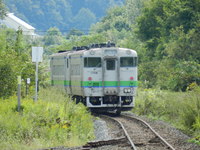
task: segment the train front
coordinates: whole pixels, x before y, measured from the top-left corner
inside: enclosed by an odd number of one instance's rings
[[[84,86],[83,84],[84,90],[84,94],[86,97],[86,103],[88,107],[94,110],[111,111],[115,110],[118,114],[122,111],[131,110],[134,106],[134,98],[136,93],[137,81],[137,55],[136,51],[130,49],[111,47],[107,47],[105,48],[98,48],[87,51],[84,56],[84,65],[83,74]]]

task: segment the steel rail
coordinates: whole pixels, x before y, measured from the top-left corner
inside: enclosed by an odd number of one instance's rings
[[[114,118],[108,116],[102,115],[102,116],[110,119],[115,121],[116,122],[120,125],[124,132],[126,137],[128,140],[130,144],[132,149],[135,150],[137,150],[136,147],[130,137],[127,131],[121,122],[117,120]]]
[[[174,150],[176,149],[172,147],[174,146],[172,146],[162,137],[146,122],[143,120],[132,116],[122,115],[120,116],[129,118],[134,119],[141,122],[153,132],[161,141],[162,142],[168,147],[166,148],[172,149],[170,150]]]
[[[125,140],[127,139],[124,137],[123,138],[119,138],[107,140],[103,140],[97,141],[89,142],[83,146],[82,147],[81,149],[88,149],[104,146],[111,145],[115,145],[119,143],[124,141]]]

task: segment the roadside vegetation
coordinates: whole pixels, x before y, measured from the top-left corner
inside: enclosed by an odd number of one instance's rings
[[[36,102],[29,98],[25,98],[22,102],[21,111],[17,113],[17,97],[11,97],[0,101],[0,149],[8,150],[31,149],[35,149],[52,147],[61,146],[76,146],[81,145],[94,138],[93,131],[93,125],[92,118],[90,114],[82,104],[77,105],[65,97],[67,96],[58,90],[53,89],[49,89],[42,89],[39,94],[39,100]]]
[[[45,95],[40,94],[38,103],[33,103],[31,98],[27,98],[25,92],[25,82],[28,77],[32,80],[29,86],[29,95],[33,95],[35,71],[35,67],[31,60],[31,46],[44,46],[44,62],[40,64],[39,73],[39,83],[40,87],[47,88],[49,79],[49,70],[48,56],[60,50],[71,50],[73,46],[79,46],[110,41],[115,42],[117,46],[129,48],[136,50],[139,58],[139,81],[141,82],[137,95],[136,108],[134,112],[140,115],[145,115],[154,119],[160,119],[169,122],[180,129],[194,137],[190,142],[200,143],[200,94],[200,41],[200,5],[199,0],[129,0],[125,0],[124,5],[116,6],[108,10],[106,16],[101,19],[98,23],[92,25],[88,34],[84,36],[84,32],[73,28],[67,35],[62,34],[57,27],[51,27],[44,36],[34,40],[24,37],[21,30],[15,31],[2,26],[0,29],[0,135],[0,149],[24,148],[36,147],[35,148],[62,144],[69,145],[76,145],[81,143],[92,138],[92,125],[90,116],[86,110],[82,105],[75,105],[61,95],[61,99],[57,94],[50,95],[55,90],[41,90]],[[22,76],[22,99],[23,110],[20,114],[16,110],[16,99],[17,83],[17,76]],[[0,0],[0,17],[2,18],[5,14],[5,7],[2,0]],[[54,135],[57,138],[53,139]]]
[[[162,120],[171,124],[175,127],[181,130],[185,133],[189,135],[195,137],[190,140],[192,142],[198,143],[200,146],[200,91],[200,87],[198,86],[194,83],[193,83],[188,87],[186,92],[175,92],[157,89],[145,89],[139,88],[138,91],[136,99],[136,105],[132,112],[137,113],[135,114],[146,116],[152,119],[158,120]]]

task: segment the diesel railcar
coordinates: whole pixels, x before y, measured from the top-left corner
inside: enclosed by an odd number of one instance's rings
[[[68,51],[63,51],[52,55],[50,59],[51,73],[51,82],[52,86],[60,86],[64,88],[68,95],[78,103],[81,102],[92,110],[103,111],[116,111],[118,114],[122,111],[131,110],[134,106],[134,101],[136,93],[137,81],[137,55],[136,51],[131,49],[125,48],[115,47],[115,44],[109,43],[107,44],[94,44],[89,47],[77,47],[72,50]]]

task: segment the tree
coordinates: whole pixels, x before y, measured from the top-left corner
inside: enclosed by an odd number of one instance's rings
[[[13,64],[0,64],[0,97],[1,97],[5,98],[14,94],[16,87],[16,76],[14,71],[11,66]]]
[[[77,29],[72,28],[74,29],[71,29],[69,33],[67,35],[67,39],[71,38],[69,37],[72,36],[80,36],[84,35],[84,32],[81,31]]]
[[[4,16],[6,15],[6,10],[5,6],[3,2],[3,0],[0,0],[0,17],[1,19],[5,17]]]
[[[152,79],[149,81],[154,81],[149,85],[154,85],[158,86],[163,89],[169,89],[177,91],[181,90],[185,91],[187,87],[193,82],[200,84],[199,80],[200,80],[198,68],[199,68],[200,58],[199,42],[200,24],[200,19],[199,17],[200,13],[199,0],[186,1],[188,0],[178,0],[174,1],[168,0],[150,0],[145,6],[142,12],[141,16],[138,17],[137,28],[136,33],[140,40],[144,43],[145,47],[144,55],[146,55],[148,59],[145,59],[146,63],[142,62],[140,66],[141,70],[140,74],[142,79],[146,79],[151,75]],[[144,64],[151,64],[153,69],[150,74],[148,69],[143,69],[146,65]]]
[[[16,92],[17,86],[17,77],[18,75],[22,76],[23,79],[27,79],[25,78],[30,77],[32,81],[35,81],[34,80],[34,69],[31,61],[30,54],[30,46],[23,40],[23,36],[21,32],[19,30],[16,34],[16,31],[9,29],[5,28],[1,28],[0,31],[0,49],[1,47],[0,54],[0,98],[5,98],[11,96]],[[31,85],[34,83],[34,82],[32,82]]]
[[[19,28],[17,32],[17,35],[15,45],[15,50],[18,55],[21,55],[23,52],[25,48],[23,44],[24,44],[22,32],[23,32],[22,29]]]
[[[172,59],[176,59],[184,61],[195,61],[199,63],[200,63],[200,45],[199,41],[200,35],[200,28],[192,29],[187,33],[184,33],[184,31],[183,27],[179,27],[179,28],[174,29],[171,34],[169,42],[165,49],[166,53],[168,54],[168,58]]]
[[[136,24],[136,20],[138,16],[140,16],[142,8],[143,8],[144,2],[146,0],[126,0],[125,3],[125,10],[128,22],[131,24]]]
[[[49,46],[52,45],[56,45],[54,44],[58,45],[62,43],[62,38],[63,40],[62,35],[58,28],[54,27],[53,27],[51,28],[47,31],[47,33],[44,37],[44,41],[45,45]]]
[[[5,0],[6,5],[9,9],[9,11],[15,13],[15,15],[29,23],[39,30],[44,31],[45,31],[52,27],[56,27],[60,29],[60,31],[64,31],[75,27],[75,28],[79,27],[78,30],[82,29],[82,26],[87,27],[86,30],[88,30],[91,24],[88,24],[91,23],[96,23],[99,19],[105,15],[107,9],[115,5],[120,5],[125,0],[69,0],[47,0],[49,1],[43,0]],[[83,11],[80,9],[86,9],[91,13],[94,15],[92,16],[86,12],[86,16],[90,18],[87,19],[93,19],[91,20],[87,24],[87,21],[83,20],[77,20],[81,14],[78,12]],[[80,17],[80,19],[85,19],[84,17]],[[78,22],[78,26],[76,26],[77,24]],[[73,19],[76,18],[75,20]]]
[[[147,50],[148,48],[148,54],[150,58],[158,59],[162,59],[166,54],[164,51],[165,48],[170,39],[169,37],[172,31],[179,27],[182,27],[184,33],[188,33],[191,29],[196,28],[197,24],[199,24],[199,18],[200,12],[199,3],[195,0],[190,1],[184,0],[170,1],[172,0],[151,0],[146,4],[142,14],[138,19],[137,34],[141,41],[142,40],[146,45]]]
[[[78,13],[75,17],[73,23],[74,21],[74,27],[83,31],[87,31],[87,30],[90,26],[92,24],[96,22],[96,17],[89,9],[85,8],[81,8]]]

